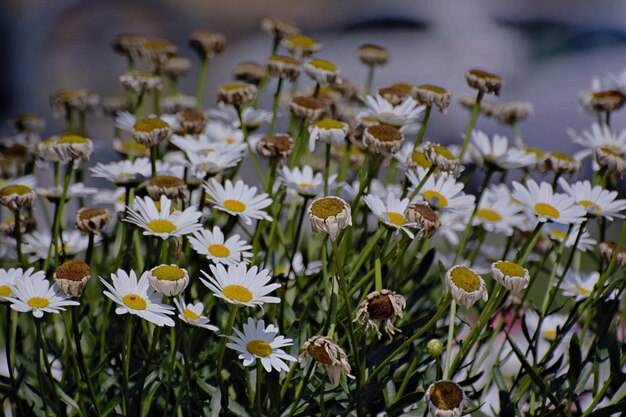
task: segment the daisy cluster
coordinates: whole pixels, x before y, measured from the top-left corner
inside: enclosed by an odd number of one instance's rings
[[[589,127],[578,131],[562,127],[580,151],[571,155],[539,138],[526,138],[521,127],[533,114],[533,104],[521,101],[498,103],[491,98],[505,89],[502,76],[477,67],[465,72],[468,92],[453,104],[451,92],[439,85],[399,81],[378,85],[377,70],[390,61],[390,52],[380,45],[362,44],[355,53],[368,75],[362,85],[325,58],[321,43],[284,18],[268,17],[260,25],[271,39],[271,50],[236,66],[232,80],[217,87],[215,108],[206,105],[206,77],[225,78],[208,70],[228,45],[225,35],[208,29],[188,35],[193,61],[167,40],[121,33],[112,46],[127,62],[127,71],[110,81],[120,95],[103,98],[83,88],[56,91],[50,98],[52,115],[67,122],[63,131],[48,132],[44,118],[26,113],[9,122],[15,133],[0,141],[0,298],[7,373],[4,409],[7,415],[309,415],[462,415],[610,415],[626,408],[624,379],[626,234],[624,186],[626,134],[612,125],[626,101],[625,74],[598,79],[580,97],[581,108],[592,116]],[[447,108],[457,104],[468,111],[468,125],[458,138],[430,138],[433,123],[446,123]],[[115,137],[89,138],[90,123],[94,117],[108,117]],[[197,61],[196,94],[188,95],[177,84]],[[488,117],[504,125],[499,134],[482,130]],[[116,152],[114,160],[89,161],[110,147]]]

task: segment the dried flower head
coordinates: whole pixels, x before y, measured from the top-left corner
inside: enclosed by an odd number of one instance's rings
[[[366,128],[363,133],[363,143],[370,151],[375,153],[392,154],[397,152],[400,150],[405,139],[403,134],[396,127],[381,125],[374,125]]]
[[[441,225],[441,222],[438,216],[428,203],[413,203],[408,205],[404,212],[404,214],[408,222],[417,224],[420,230],[418,234],[418,239],[432,238]]]
[[[422,84],[413,88],[412,94],[415,99],[421,104],[428,106],[436,105],[440,112],[445,114],[451,101],[452,95],[450,92],[443,88],[435,85],[426,84]]]
[[[471,69],[466,72],[465,77],[467,82],[470,87],[478,90],[484,93],[498,95],[500,90],[503,85],[503,81],[501,77],[493,73],[479,69]]]
[[[370,293],[357,309],[355,322],[356,320],[366,325],[366,330],[373,328],[379,339],[383,336],[378,329],[381,322],[385,321],[385,331],[391,337],[397,332],[402,332],[393,326],[397,317],[403,318],[403,311],[406,306],[406,302],[404,297],[392,291],[383,288],[381,291],[375,291]]]
[[[261,29],[262,31],[279,40],[280,40],[292,35],[296,35],[300,33],[300,28],[293,22],[283,18],[271,16],[262,19],[261,24]]]
[[[492,101],[484,99],[482,99],[480,103],[480,113],[484,116],[489,118],[494,116],[496,112],[497,108],[496,104]],[[463,107],[470,111],[472,110],[474,105],[476,101],[476,97],[471,95],[463,95],[459,97],[459,103]]]
[[[82,261],[76,260],[71,260],[62,264],[58,267],[53,275],[58,287],[68,296],[76,297],[80,297],[87,282],[91,277],[91,273],[89,265]]]
[[[377,45],[369,44],[364,44],[359,46],[357,50],[357,55],[359,59],[364,65],[372,67],[385,65],[389,60],[390,56],[389,51],[385,48]]]
[[[202,57],[211,57],[224,51],[226,47],[226,39],[225,35],[219,32],[208,30],[204,30],[200,31],[195,31],[189,35],[189,45]]]
[[[623,154],[620,154],[610,147],[606,146],[602,146],[594,148],[593,153],[594,158],[598,165],[606,169],[613,176],[621,178],[626,170],[626,161]]]
[[[188,196],[188,189],[187,185],[183,179],[172,176],[160,175],[161,176],[156,176],[150,180],[146,188],[148,193],[153,200],[159,201],[162,195],[163,195],[172,200],[175,200],[179,198],[184,199]]]
[[[53,146],[56,153],[60,156],[62,161],[75,160],[80,160],[84,161],[88,160],[93,150],[93,144],[91,140],[82,136],[78,135],[64,133],[60,135]]]
[[[245,61],[237,64],[233,70],[233,74],[236,79],[243,82],[258,85],[261,81],[267,74],[265,66],[259,63],[255,62]]]
[[[296,59],[287,56],[279,55],[273,55],[267,59],[266,64],[267,72],[271,77],[278,78],[288,79],[292,81],[296,80],[300,74],[300,62]]]
[[[600,251],[601,255],[605,260],[610,261],[614,255],[617,247],[616,243],[612,242],[601,242],[600,245]],[[616,254],[616,262],[622,269],[626,270],[626,244],[622,244],[620,251]]]
[[[308,208],[308,213],[310,218],[313,233],[328,233],[332,241],[336,239],[340,231],[352,225],[351,208],[344,200],[338,197],[331,196],[329,197],[322,197],[314,200]]]
[[[124,141],[119,139],[113,139],[113,147],[120,155],[125,156],[129,156],[132,154],[133,157],[145,157],[149,156],[149,149],[145,145],[138,143],[133,139]]]
[[[180,127],[180,133],[184,134],[193,135],[198,135],[202,133],[206,127],[208,122],[208,117],[204,113],[192,110],[187,110],[176,113],[176,118],[177,122]]]
[[[44,119],[37,115],[29,113],[24,113],[17,116],[12,122],[13,126],[18,132],[23,133],[27,133],[38,134],[42,133],[45,129],[46,124]]]
[[[116,117],[120,112],[129,110],[129,106],[128,101],[126,97],[118,96],[109,96],[103,98],[102,103],[102,108],[105,114],[110,115],[108,116]]]
[[[186,269],[181,268],[175,265],[167,265],[163,264],[151,269],[148,278],[151,287],[167,296],[175,296],[180,294],[185,290],[189,283],[189,275]]]
[[[581,167],[581,162],[570,156],[566,154],[559,152],[551,152],[544,156],[544,169],[549,170],[555,173],[560,174],[567,174],[571,176],[576,175],[580,171]]]
[[[217,90],[218,101],[222,102],[228,105],[239,105],[251,101],[256,96],[257,90],[256,86],[252,84],[239,82],[237,83],[227,83],[220,86]]]
[[[602,91],[591,92],[591,98],[590,102],[591,106],[595,111],[600,112],[612,112],[622,107],[626,102],[626,97],[621,91],[617,90],[602,90]]]
[[[121,54],[133,59],[139,57],[139,48],[147,39],[143,36],[138,34],[128,33],[124,33],[116,36],[112,43],[113,50]]]
[[[173,133],[173,131],[169,124],[157,117],[147,117],[138,119],[134,124],[132,128],[132,136],[138,143],[148,147],[152,147],[156,145],[160,142],[169,140]]]
[[[395,83],[394,85],[389,86],[378,89],[378,94],[388,101],[394,106],[402,104],[406,98],[410,97],[411,85],[408,90],[400,88],[398,88]]]
[[[140,95],[162,89],[163,85],[161,77],[150,73],[144,73],[136,71],[130,71],[123,74],[119,77],[119,81],[126,90],[132,92],[137,95]]]
[[[184,76],[188,73],[191,66],[191,60],[185,57],[178,55],[169,56],[162,66],[162,70],[165,75],[175,80]]]
[[[147,39],[140,44],[138,49],[139,57],[148,63],[156,67],[162,66],[172,55],[176,54],[178,48],[168,40],[164,39]]]
[[[298,359],[301,361],[308,356],[314,359],[316,363],[322,366],[326,369],[330,380],[332,384],[337,385],[342,374],[350,378],[355,378],[350,374],[351,368],[344,350],[329,337],[323,336],[313,336],[305,342],[301,348],[301,352]]]
[[[513,125],[526,120],[529,116],[533,114],[534,110],[532,103],[523,101],[510,101],[499,106],[496,111],[496,117],[500,123],[508,125]]]
[[[329,144],[336,146],[341,146],[345,144],[346,137],[349,131],[349,124],[333,119],[323,119],[311,124],[308,128],[309,134],[309,148],[312,153],[314,150],[316,141]]]
[[[69,112],[74,110],[79,111],[93,110],[94,101],[94,94],[85,89],[64,89],[56,92],[50,97],[50,102],[54,118],[55,117],[64,117]],[[99,99],[97,95],[95,96],[96,106]]]
[[[8,237],[14,237],[16,229],[15,216],[7,216],[1,224],[0,222],[0,233]],[[33,218],[27,214],[20,214],[20,232],[22,235],[34,231],[36,228],[37,224],[34,218]]]
[[[19,184],[12,184],[0,189],[0,203],[13,211],[16,211],[23,208],[32,207],[36,196],[36,194],[34,190],[28,186]]]
[[[496,261],[491,266],[492,277],[503,286],[514,293],[519,293],[528,286],[530,276],[529,271],[516,263],[509,261]]]
[[[329,61],[317,58],[306,60],[304,67],[305,71],[309,77],[321,85],[325,86],[335,82],[340,72],[339,68],[336,65]]]
[[[314,122],[322,118],[326,110],[324,103],[320,100],[312,97],[298,96],[292,99],[289,104],[290,110],[295,116],[304,118],[307,122]]]
[[[443,380],[432,383],[427,389],[425,395],[425,400],[433,417],[460,417],[467,402],[467,398],[464,393],[462,388],[456,383],[452,381]]]
[[[294,141],[292,137],[287,134],[278,134],[276,135],[265,136],[257,143],[257,150],[261,156],[267,159],[278,159],[279,163],[281,164],[285,163],[292,151],[294,146]]]
[[[182,111],[187,111],[194,110],[196,103],[196,97],[180,93],[176,93],[169,96],[163,97],[160,101],[160,105],[162,113],[170,114],[174,114],[178,113]]]
[[[319,51],[322,45],[314,39],[308,36],[297,34],[281,39],[281,45],[284,46],[293,57],[299,60],[310,56]]]
[[[429,161],[441,170],[447,172],[454,172],[458,169],[459,163],[458,159],[445,147],[441,145],[429,142],[424,145],[424,154],[428,161]]]
[[[468,307],[472,306],[475,302],[482,298],[486,302],[488,298],[485,282],[475,271],[464,265],[455,265],[447,271],[445,279],[448,287],[454,300],[460,305],[464,305]]]
[[[84,207],[79,209],[76,215],[75,222],[76,227],[83,232],[98,235],[109,223],[111,218],[109,210],[101,208],[90,208]]]

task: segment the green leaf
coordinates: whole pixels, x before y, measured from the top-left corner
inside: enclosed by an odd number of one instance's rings
[[[626,400],[623,400],[617,403],[597,410],[588,415],[588,417],[597,417],[610,416],[613,414],[620,413],[620,416],[626,409]]]
[[[569,389],[570,397],[574,393],[574,389],[580,375],[581,368],[582,356],[578,336],[575,332],[570,340],[569,351],[569,367],[567,375],[567,379],[569,383]]]

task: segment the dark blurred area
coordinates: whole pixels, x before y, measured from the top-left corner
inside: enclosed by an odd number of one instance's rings
[[[566,127],[581,129],[592,123],[593,118],[577,109],[578,92],[590,88],[591,77],[621,72],[626,66],[626,1],[485,1],[465,2],[398,0],[345,0],[204,1],[126,0],[4,0],[0,12],[0,119],[5,120],[25,111],[43,115],[48,122],[47,135],[63,129],[63,120],[53,120],[49,108],[49,94],[62,88],[86,88],[102,95],[119,94],[118,75],[125,70],[126,61],[111,50],[111,42],[118,33],[131,32],[170,40],[179,47],[179,53],[192,59],[195,65],[180,86],[182,92],[193,93],[198,62],[187,43],[188,33],[198,29],[212,29],[225,33],[228,39],[227,50],[211,62],[206,97],[213,106],[215,86],[232,79],[231,69],[239,62],[249,60],[263,62],[269,53],[272,41],[258,28],[262,17],[273,15],[288,18],[300,25],[304,33],[321,40],[323,47],[318,56],[333,61],[342,69],[342,74],[355,81],[363,82],[367,73],[355,55],[356,48],[363,43],[374,43],[389,48],[392,62],[376,73],[375,86],[380,87],[396,82],[438,84],[452,90],[454,103],[447,116],[437,115],[426,135],[441,142],[456,141],[467,122],[467,112],[456,104],[457,97],[470,91],[462,77],[468,68],[478,66],[500,74],[506,80],[501,96],[494,101],[529,100],[535,105],[535,113],[521,128],[527,143],[550,150],[561,149],[569,140],[565,132]],[[110,119],[93,116],[89,123],[91,136],[111,141]],[[508,131],[491,120],[481,120],[477,127],[490,131]],[[612,125],[622,129],[626,124],[618,112]]]

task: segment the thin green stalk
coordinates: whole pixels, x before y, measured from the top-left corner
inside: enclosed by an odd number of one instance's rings
[[[81,341],[81,336],[79,328],[79,317],[78,310],[80,306],[70,306],[71,313],[72,329],[78,362],[79,372],[83,380],[86,384],[97,416],[101,416],[99,401],[94,389],[89,373],[88,367],[82,350]]]
[[[380,292],[383,288],[382,279],[382,270],[380,256],[376,256],[378,257],[375,260],[375,290]]]
[[[311,375],[314,368],[314,362],[313,360],[307,365],[307,369],[304,378],[300,382],[296,388],[296,392],[294,401],[293,401],[291,409],[287,417],[292,417],[297,409],[304,389],[307,385]]]
[[[61,223],[63,216],[63,212],[66,200],[67,193],[73,170],[74,162],[70,161],[67,167],[64,180],[62,194],[61,194],[53,225],[51,242],[48,251],[48,255],[44,262],[44,271],[47,272],[50,265],[50,260],[53,254],[53,249],[57,255],[58,253],[58,244],[59,231],[61,227]]]
[[[283,84],[284,78],[278,78],[276,91],[274,95],[273,102],[272,113],[272,117],[270,126],[268,135],[274,135],[277,116],[281,92]]]
[[[328,188],[329,188],[328,184],[330,172],[331,149],[331,144],[326,142],[325,157],[324,182],[324,196],[328,196]]]
[[[237,313],[237,307],[231,304],[229,316],[226,328],[225,327],[224,337],[222,337],[218,351],[217,367],[216,369],[218,378],[218,382],[220,390],[222,395],[221,402],[222,407],[226,409],[228,406],[228,393],[225,385],[224,384],[222,373],[222,368],[226,345],[228,338],[232,332]]]
[[[205,87],[206,77],[208,72],[208,68],[209,60],[207,56],[202,56],[200,59],[200,63],[196,85],[196,94],[195,92],[196,101],[195,110],[199,112],[202,107]]]
[[[429,119],[431,112],[432,106],[428,105],[425,110],[423,119],[414,144],[413,151],[416,151],[418,146],[421,144],[423,139],[427,123]]]
[[[445,361],[443,379],[446,380],[450,379],[450,363],[452,347],[452,343],[454,338],[454,334],[456,315],[456,309],[457,305],[455,300],[452,300],[450,308],[449,326],[448,333]]]
[[[262,386],[262,377],[263,367],[260,359],[257,359],[256,370],[256,383],[255,398],[256,410],[259,417],[263,417],[262,400],[261,394]]]
[[[48,409],[47,398],[47,394],[45,391],[43,375],[44,375],[44,369],[42,365],[42,361],[44,361],[46,355],[45,351],[45,347],[42,341],[42,331],[41,326],[40,319],[35,319],[36,329],[36,339],[38,356],[37,365],[37,370],[40,393],[41,398],[45,414],[47,417],[49,416]]]
[[[12,313],[11,304],[7,302],[6,307],[5,331],[6,349],[6,359],[11,387],[10,396],[12,398],[12,402],[16,404],[18,415],[22,415],[21,402],[19,398],[19,393],[15,378],[12,359],[14,339],[12,333]]]
[[[22,268],[26,269],[28,265],[27,264],[24,258],[22,250],[22,245],[21,222],[19,209],[14,211],[14,215],[15,229],[14,233],[16,241],[16,247],[18,258],[19,263]]]
[[[85,257],[85,263],[90,266],[91,266],[92,257],[93,257],[94,242],[95,238],[93,233],[89,233],[88,236],[88,245]]]
[[[373,83],[375,68],[375,66],[369,64],[368,68],[365,87],[366,85],[366,93],[368,96],[371,92],[371,90]]]
[[[432,165],[414,190],[409,197],[409,201],[413,201],[413,200],[417,195],[428,179],[433,173],[435,171],[436,167],[435,165]]]
[[[263,184],[264,180],[264,176],[263,171],[256,155],[250,144],[248,132],[246,124],[244,123],[243,114],[243,110],[241,105],[235,105],[236,110],[239,117],[241,130],[242,130],[243,134],[251,160],[257,173],[259,179]]]
[[[158,144],[153,145],[155,146],[150,147],[150,156],[151,170],[152,178],[156,177],[157,176],[157,172],[156,165],[158,148]]]
[[[536,226],[522,248],[518,252],[514,260],[517,264],[523,265],[525,262],[531,251],[534,247],[539,234],[541,229],[544,224],[543,222],[538,222]]]
[[[480,105],[485,92],[479,91],[477,95],[476,100],[472,109],[470,120],[467,127],[462,144],[461,151],[459,155],[459,161],[462,163],[465,154],[469,143],[470,138],[478,116],[480,112]]]
[[[131,352],[131,344],[133,320],[133,314],[128,314],[126,318],[124,343],[122,350],[123,367],[122,390],[123,397],[122,408],[122,412],[125,416],[129,416],[130,403],[129,390],[130,364]]]

